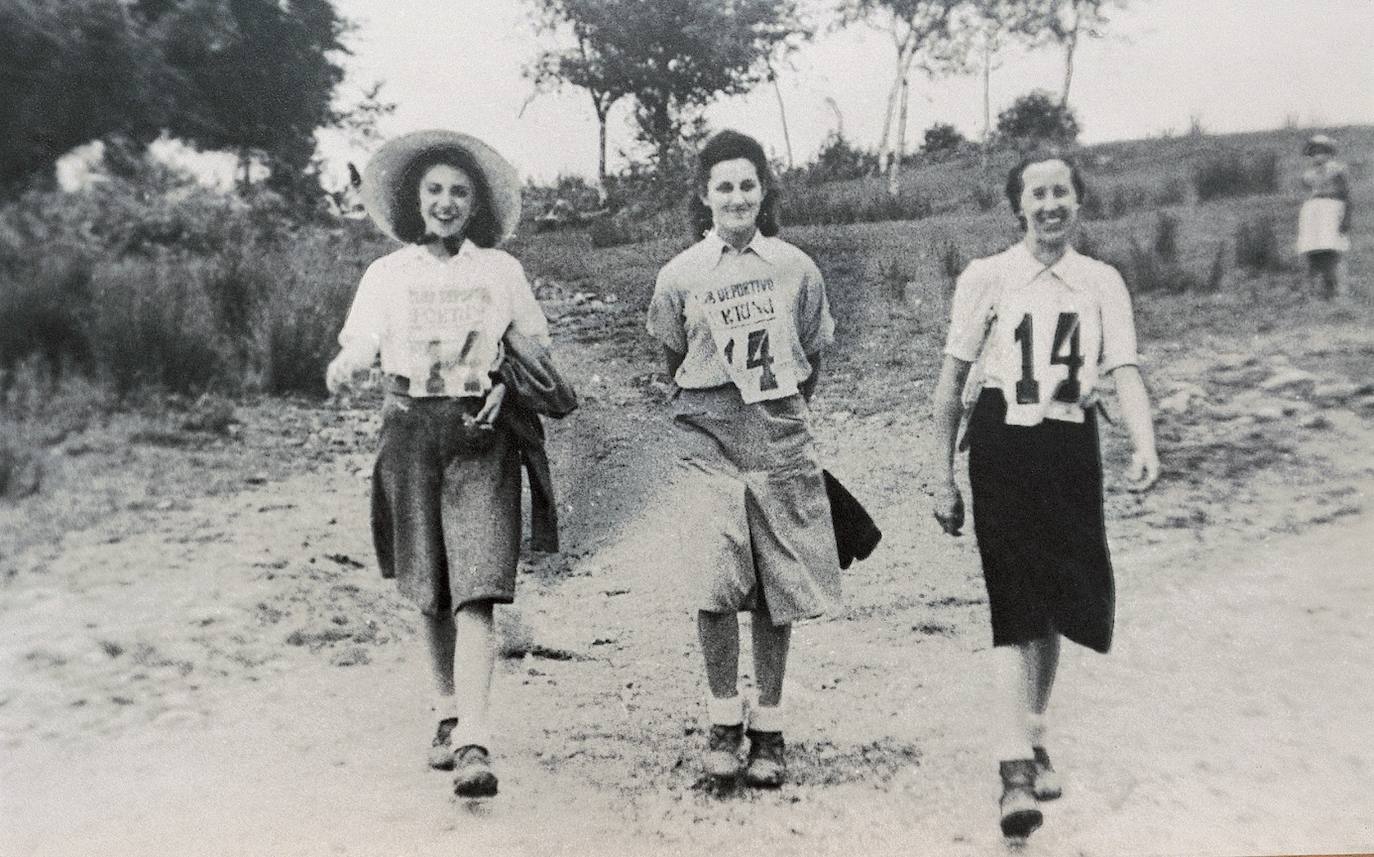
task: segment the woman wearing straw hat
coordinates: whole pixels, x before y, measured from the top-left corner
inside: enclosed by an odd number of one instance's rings
[[[1301,178],[1308,195],[1300,211],[1298,224],[1297,251],[1308,257],[1310,287],[1324,298],[1344,296],[1341,272],[1342,255],[1349,250],[1350,204],[1346,166],[1333,158],[1337,148],[1332,138],[1324,134],[1316,134],[1306,142],[1303,153],[1310,161]]]
[[[692,214],[698,242],[668,262],[659,273],[648,315],[648,331],[662,344],[668,368],[679,389],[672,406],[680,462],[673,576],[690,582],[710,695],[707,706],[711,725],[703,767],[714,780],[731,781],[742,771],[738,754],[747,735],[750,751],[743,779],[753,787],[779,787],[785,779],[782,696],[793,621],[822,614],[836,603],[840,589],[837,547],[824,480],[810,426],[808,400],[818,377],[820,352],[832,342],[834,328],[821,275],[814,262],[798,248],[778,238],[777,193],[763,150],[751,136],[724,130],[710,139],[700,152]],[[749,611],[758,699],[745,732],[743,704],[738,692],[739,611]]]
[[[520,191],[517,173],[498,153],[472,136],[443,130],[410,133],[383,145],[364,171],[362,191],[366,210],[383,232],[408,245],[373,262],[364,274],[339,338],[342,350],[327,370],[327,387],[336,392],[380,356],[386,390],[379,450],[373,476],[372,527],[380,568],[420,610],[432,671],[438,726],[428,760],[435,769],[455,769],[454,789],[462,797],[495,794],[498,781],[490,766],[488,707],[496,652],[492,604],[513,602],[521,528],[520,478],[521,448],[502,411],[508,387],[495,372],[501,364],[503,335],[510,330],[547,347],[548,325],[517,260],[495,246],[514,232],[520,217]]]

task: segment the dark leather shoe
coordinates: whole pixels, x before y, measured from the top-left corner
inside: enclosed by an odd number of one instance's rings
[[[785,743],[781,732],[767,732],[748,730],[746,734],[750,741],[747,765],[744,774],[745,782],[752,787],[765,788],[778,788],[784,783],[786,776],[785,753]]]
[[[452,770],[454,766],[454,755],[450,740],[450,736],[457,724],[457,718],[445,718],[440,721],[431,745],[428,756],[428,763],[431,768],[438,770]]]
[[[498,789],[498,780],[491,768],[488,751],[480,745],[463,745],[454,754],[455,765],[454,792],[461,797],[485,797],[495,795]]]
[[[1035,759],[1019,759],[999,762],[999,771],[1003,786],[1003,792],[999,802],[1001,832],[1007,838],[1024,838],[1041,826],[1044,818],[1034,795]]]
[[[743,724],[725,725],[713,724],[708,735],[708,744],[703,759],[703,767],[706,774],[716,778],[733,778],[738,775],[740,768],[739,751],[743,735]]]
[[[1054,769],[1045,748],[1036,746],[1032,748],[1034,753],[1035,771],[1034,794],[1037,800],[1044,801],[1058,799],[1062,794],[1062,783],[1060,775]]]

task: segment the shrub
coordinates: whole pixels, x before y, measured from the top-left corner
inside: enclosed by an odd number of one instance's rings
[[[1237,265],[1253,273],[1268,271],[1281,271],[1285,269],[1283,252],[1276,234],[1272,218],[1266,214],[1256,218],[1243,220],[1237,225],[1235,235],[1235,257]]]
[[[856,179],[874,173],[877,168],[877,157],[875,153],[854,147],[840,132],[832,132],[823,143],[814,161],[804,169],[804,182],[812,185]]]
[[[1131,291],[1138,294],[1154,292],[1179,293],[1200,289],[1202,285],[1198,278],[1184,267],[1179,259],[1178,234],[1178,220],[1162,212],[1156,220],[1153,237],[1147,247],[1136,239],[1131,240],[1126,261],[1118,266]]]
[[[941,242],[937,253],[943,273],[951,285],[956,281],[965,268],[967,263],[959,246],[954,240],[946,239]]]
[[[1187,203],[1189,198],[1189,189],[1188,182],[1180,177],[1173,177],[1167,182],[1154,194],[1153,203],[1157,206],[1168,206],[1181,205]]]
[[[136,259],[124,259],[99,270],[95,277],[96,311],[92,325],[92,339],[101,369],[121,397],[142,386],[153,386],[188,395],[202,390],[215,381],[231,381],[233,376],[225,342],[214,324],[215,316],[198,277],[182,263]]]
[[[1162,259],[1172,262],[1178,260],[1178,244],[1177,240],[1178,222],[1176,218],[1161,212],[1157,217],[1152,247],[1153,252]]]
[[[947,123],[936,123],[927,129],[924,133],[921,150],[928,158],[939,159],[957,154],[967,142],[966,138],[952,125]]]
[[[1206,291],[1211,294],[1219,291],[1224,280],[1226,271],[1225,260],[1227,247],[1225,240],[1219,242],[1210,270],[1205,283]]]
[[[1213,157],[1195,169],[1193,176],[1193,182],[1199,202],[1204,202],[1212,199],[1278,192],[1280,180],[1278,154],[1274,152],[1262,152],[1249,155],[1232,154]]]
[[[75,249],[51,245],[38,248],[33,257],[0,263],[0,377],[0,394],[9,383],[13,373],[21,362],[33,358],[40,359],[51,386],[70,368],[90,372],[93,367],[90,332],[92,263],[86,255]]]
[[[972,192],[973,199],[979,211],[986,212],[998,206],[1004,198],[1004,192],[996,181],[980,181],[973,184]]]
[[[613,217],[602,218],[592,223],[588,233],[593,247],[598,248],[612,247],[632,243],[634,239],[624,219],[618,215]]]
[[[1037,90],[1017,98],[1010,107],[999,113],[996,128],[997,137],[1004,142],[1018,143],[1036,143],[1040,142],[1066,144],[1076,141],[1080,128],[1072,109],[1061,104],[1048,93],[1042,90]]]

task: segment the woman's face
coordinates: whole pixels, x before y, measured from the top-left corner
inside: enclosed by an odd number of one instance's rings
[[[447,164],[436,164],[425,171],[420,180],[418,193],[420,212],[426,232],[441,239],[462,235],[473,213],[477,201],[475,185],[466,170]]]
[[[1022,213],[1026,222],[1028,236],[1036,242],[1054,245],[1066,243],[1077,220],[1080,202],[1072,182],[1070,167],[1064,161],[1055,159],[1029,164],[1022,173],[1023,185],[1020,201]]]
[[[1318,148],[1313,150],[1309,156],[1312,163],[1316,166],[1320,167],[1326,164],[1331,158],[1331,153],[1327,150]]]
[[[764,195],[764,190],[754,164],[745,157],[717,162],[711,169],[706,187],[701,199],[711,213],[715,229],[722,234],[741,234],[754,229]]]

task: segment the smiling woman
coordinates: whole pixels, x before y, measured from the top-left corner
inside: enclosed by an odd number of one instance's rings
[[[377,459],[373,470],[371,522],[379,566],[421,613],[432,674],[437,727],[428,758],[432,768],[455,769],[454,791],[462,797],[494,795],[499,785],[489,759],[492,732],[488,712],[495,658],[493,604],[513,602],[521,534],[521,465],[530,470],[532,493],[544,498],[532,512],[532,522],[551,522],[552,485],[548,481],[542,428],[509,365],[523,353],[545,358],[550,331],[519,262],[493,245],[514,231],[520,216],[520,187],[514,169],[496,152],[474,137],[446,131],[424,131],[403,136],[384,145],[363,172],[363,196],[369,214],[383,231],[409,245],[375,261],[365,272],[339,338],[341,352],[329,366],[326,384],[336,393],[379,358],[387,385]],[[551,544],[535,533],[531,544]]]
[[[1110,649],[1115,611],[1113,575],[1105,537],[1101,462],[1095,417],[1099,379],[1112,376],[1135,451],[1127,474],[1141,490],[1153,484],[1159,471],[1148,399],[1140,374],[1130,299],[1119,273],[1107,264],[1076,254],[1071,245],[1085,188],[1076,165],[1055,152],[1030,156],[1011,170],[1005,187],[1009,202],[1026,235],[1002,254],[972,262],[957,281],[944,363],[933,401],[940,471],[946,475],[935,496],[935,516],[946,533],[958,536],[965,511],[953,472],[957,430],[965,413],[975,528],[989,602],[995,670],[1007,702],[1003,728],[995,740],[1003,791],[1000,803],[1002,834],[1024,838],[1043,822],[1037,801],[1058,798],[1062,789],[1048,753],[1046,712],[1057,671],[1061,635],[1101,653]]]
[[[702,766],[710,778],[729,783],[741,772],[738,753],[747,735],[750,753],[742,774],[750,786],[776,788],[786,779],[781,702],[793,621],[822,614],[836,603],[840,590],[838,555],[825,484],[810,426],[808,401],[818,376],[821,351],[832,342],[834,329],[820,272],[808,255],[777,237],[776,187],[761,146],[751,137],[727,129],[710,139],[699,154],[697,192],[690,205],[698,242],[670,261],[659,273],[649,311],[648,330],[662,344],[667,365],[679,390],[672,403],[680,467],[677,485],[683,512],[670,536],[675,546],[664,572],[693,584],[688,608],[696,611],[709,693],[707,707],[711,726]],[[738,683],[740,611],[750,612],[758,699],[745,724]]]

